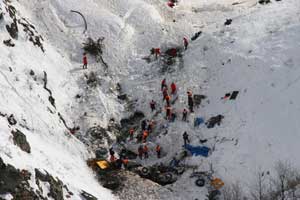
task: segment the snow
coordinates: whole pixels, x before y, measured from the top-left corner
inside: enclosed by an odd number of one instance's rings
[[[215,149],[208,158],[192,157],[187,160],[187,164],[198,165],[200,169],[207,170],[212,165],[216,175],[226,183],[238,182],[246,188],[253,183],[253,175],[258,169],[272,172],[274,165],[278,160],[289,161],[299,169],[300,163],[298,152],[299,128],[298,121],[299,111],[298,100],[299,78],[300,22],[300,1],[292,0],[273,1],[266,5],[259,5],[256,0],[245,0],[236,5],[234,0],[182,0],[172,9],[166,6],[166,2],[157,0],[144,0],[122,1],[113,0],[63,1],[58,0],[46,1],[31,0],[25,3],[12,1],[21,16],[25,17],[36,26],[37,30],[45,39],[45,54],[28,42],[28,38],[23,34],[15,41],[16,47],[9,48],[2,44],[0,48],[1,69],[0,74],[1,113],[14,114],[19,124],[15,127],[8,127],[6,118],[0,118],[0,155],[6,162],[32,171],[36,168],[44,169],[67,184],[71,191],[83,189],[102,199],[116,199],[108,190],[102,188],[84,162],[92,155],[83,144],[74,137],[69,135],[56,114],[60,112],[69,126],[80,125],[82,135],[90,126],[99,125],[106,127],[110,118],[120,119],[130,114],[125,111],[125,106],[117,100],[114,86],[119,82],[130,98],[137,100],[136,109],[144,111],[148,119],[153,117],[148,104],[152,98],[163,108],[159,82],[165,77],[169,85],[173,80],[177,84],[179,98],[174,107],[179,114],[187,105],[186,90],[192,90],[194,94],[204,94],[209,98],[189,116],[190,122],[186,123],[178,120],[174,123],[168,123],[163,119],[164,111],[155,118],[159,126],[168,125],[168,134],[150,138],[149,148],[154,149],[156,143],[160,144],[167,155],[158,161],[152,149],[149,161],[142,161],[146,166],[159,162],[167,162],[182,149],[182,132],[187,131],[192,139],[192,145],[199,145],[199,139],[208,139],[207,145]],[[85,86],[84,73],[80,68],[82,56],[82,42],[89,36],[95,39],[103,36],[105,45],[103,57],[109,66],[107,77],[103,66],[89,56],[88,72],[96,71],[101,80],[101,86],[95,90],[91,90]],[[182,46],[182,37],[191,37],[200,30],[204,32],[196,41],[190,42],[188,49],[183,54],[183,66],[177,65],[171,73],[161,74],[159,70],[161,61],[152,61],[149,65],[142,58],[149,55],[151,47],[160,47],[163,51],[171,47]],[[206,192],[198,189],[187,173],[178,181],[170,187],[173,193],[172,199],[201,199]],[[19,128],[27,137],[32,149],[32,154],[24,153],[13,144],[9,131]],[[212,129],[208,129],[203,125],[199,128],[194,128],[192,122],[194,117],[200,116],[206,119],[219,114],[225,115],[223,123]],[[48,92],[43,89],[43,70],[48,74],[48,87],[52,92],[55,99],[56,109],[48,102]],[[235,101],[223,100],[219,99],[227,93],[238,89],[239,95]],[[77,10],[83,13],[87,20],[88,32],[82,35],[84,27],[82,19],[69,10]],[[4,26],[0,26],[0,37],[5,39],[9,38]],[[28,74],[31,69],[36,73],[37,82]],[[129,148],[136,150],[139,144],[127,143]],[[232,24],[224,27],[225,19],[233,19]],[[77,94],[84,96],[81,100],[74,100]],[[21,127],[20,123],[29,127],[29,131]]]

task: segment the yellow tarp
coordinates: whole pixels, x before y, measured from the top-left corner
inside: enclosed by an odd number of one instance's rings
[[[98,166],[102,169],[107,169],[109,167],[109,163],[107,161],[103,160],[104,161],[100,161],[96,162]]]
[[[219,189],[223,187],[224,186],[224,182],[220,179],[218,178],[213,179],[211,182],[211,184],[215,189]]]

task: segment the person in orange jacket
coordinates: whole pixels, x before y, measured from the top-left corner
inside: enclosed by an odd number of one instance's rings
[[[177,89],[176,85],[173,81],[171,84],[171,94],[175,94]]]
[[[123,160],[122,158],[122,162],[124,166],[124,168],[127,168],[129,161],[127,157],[126,156]]]
[[[168,107],[169,105],[170,107],[170,101],[171,97],[168,95],[166,95],[165,99]]]
[[[166,106],[166,118],[169,119],[170,119],[171,113],[171,107],[170,106]]]
[[[129,131],[130,139],[131,140],[133,140],[134,133],[134,129],[132,128],[131,127]]]
[[[146,129],[143,133],[143,135],[142,140],[143,138],[143,143],[145,143],[149,134],[147,130]]]
[[[157,159],[158,158],[162,157],[161,156],[161,148],[159,144],[156,146]]]
[[[144,157],[146,160],[149,156],[148,152],[149,150],[147,146],[148,145],[144,145],[143,151],[144,153]]]

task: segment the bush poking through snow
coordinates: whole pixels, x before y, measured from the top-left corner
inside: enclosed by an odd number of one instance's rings
[[[104,37],[102,37],[98,39],[96,40],[98,41],[95,41],[91,38],[89,37],[85,43],[83,43],[84,46],[83,47],[84,51],[92,55],[97,59],[102,55],[104,46],[103,43]]]

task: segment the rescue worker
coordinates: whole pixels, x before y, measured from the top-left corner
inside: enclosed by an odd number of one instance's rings
[[[143,132],[143,138],[142,136],[143,143],[145,143],[149,134],[150,133],[146,130],[144,131]]]
[[[176,85],[173,81],[171,84],[171,94],[175,94],[177,89]]]
[[[188,45],[188,39],[185,37],[184,36],[183,40],[185,51],[187,49]]]
[[[87,69],[87,64],[88,64],[87,60],[87,56],[85,52],[83,55],[83,69]]]
[[[187,143],[190,143],[189,136],[186,131],[185,131],[183,135],[184,145],[185,147]]]
[[[134,129],[132,128],[130,128],[129,132],[130,136],[130,140],[133,140],[134,134]]]
[[[112,146],[109,150],[109,152],[110,156],[114,156],[115,153]]]
[[[157,158],[160,158],[161,156],[161,148],[159,144],[157,144],[156,148]]]
[[[122,162],[125,169],[127,168],[129,161],[129,160],[126,156],[123,160],[122,158]]]
[[[143,148],[141,144],[138,148],[138,155],[141,160],[142,160],[143,154]]]
[[[167,105],[168,106],[170,106],[170,101],[171,97],[168,95],[166,95],[165,98]]]
[[[187,92],[188,98],[188,104],[190,111],[190,112],[194,112],[193,109],[194,103],[192,95],[192,92],[190,91]]]
[[[163,89],[163,102],[168,94],[168,89],[169,88],[165,87]]]
[[[146,160],[149,156],[148,152],[149,150],[147,146],[148,145],[144,145],[143,151],[144,155],[144,157]]]
[[[154,53],[156,60],[160,54],[161,54],[160,49],[161,48],[152,48],[151,51],[152,56]]]
[[[141,128],[143,131],[146,130],[147,123],[146,120],[143,120],[141,123]]]
[[[161,83],[161,89],[163,92],[163,90],[166,86],[167,88],[166,79],[164,78]]]
[[[173,8],[175,5],[175,3],[171,0],[166,4],[171,8]]]
[[[152,112],[156,109],[156,103],[153,99],[150,103],[150,107]]]
[[[182,121],[187,121],[187,116],[188,112],[185,108],[183,111]]]
[[[154,120],[150,120],[152,121],[149,121],[147,130],[150,132],[152,132],[152,131],[154,127]]]
[[[111,155],[110,158],[110,162],[115,162],[116,161],[116,157],[113,155]]]
[[[166,106],[166,119],[170,119],[171,113],[171,107],[170,106]]]

